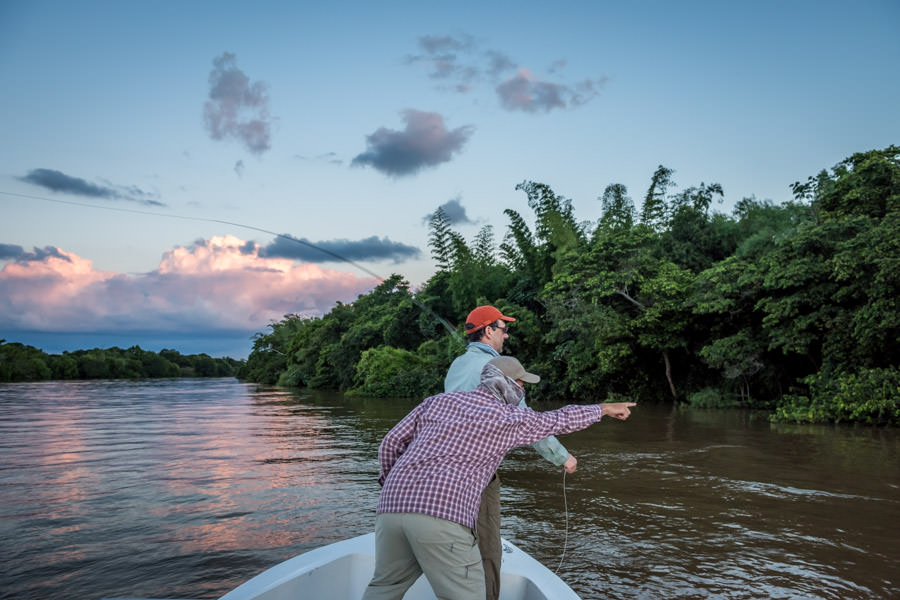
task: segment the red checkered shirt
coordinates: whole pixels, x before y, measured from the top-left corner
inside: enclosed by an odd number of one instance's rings
[[[540,412],[505,404],[497,399],[485,388],[481,386],[470,392],[449,392],[426,398],[386,435],[379,448],[380,473],[379,483],[383,485],[376,513],[420,513],[446,519],[475,529],[481,494],[507,452],[515,447],[530,444],[554,434],[565,434],[583,429],[601,419],[602,409],[600,405],[570,405],[554,411]]]

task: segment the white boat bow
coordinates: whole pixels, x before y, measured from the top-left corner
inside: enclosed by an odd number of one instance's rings
[[[373,532],[312,550],[285,561],[259,574],[223,596],[219,600],[277,600],[360,599],[374,571],[375,555],[375,540]],[[579,596],[561,579],[549,569],[518,547],[504,539],[501,572],[501,589],[500,600],[579,600]],[[431,600],[436,598],[424,575],[409,589],[404,600]]]

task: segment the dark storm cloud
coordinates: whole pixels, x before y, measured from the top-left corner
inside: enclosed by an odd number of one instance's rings
[[[236,65],[236,55],[226,52],[212,61],[214,66],[209,76],[209,100],[205,103],[204,110],[205,123],[211,137],[216,140],[231,138],[241,141],[249,151],[255,154],[261,154],[270,148],[270,118],[268,105],[267,84],[259,81],[251,83],[249,79]]]
[[[370,166],[388,175],[396,177],[414,174],[425,167],[433,167],[451,160],[452,156],[461,150],[475,129],[469,125],[452,130],[447,130],[442,115],[409,109],[401,113],[407,127],[403,131],[393,130],[382,127],[366,137],[367,143],[367,151],[356,156],[351,163],[352,166]]]
[[[158,194],[146,192],[135,186],[97,185],[80,178],[71,176],[56,170],[40,168],[31,171],[19,180],[39,186],[54,192],[59,192],[95,198],[122,200],[153,206],[166,206],[157,200]]]
[[[23,262],[42,261],[46,258],[51,257],[59,258],[66,261],[71,262],[70,258],[60,252],[57,247],[47,246],[42,249],[35,247],[32,252],[25,252],[22,246],[11,244],[4,244],[0,243],[0,260],[10,260],[18,262]]]
[[[575,108],[584,104],[599,94],[599,90],[606,83],[606,78],[586,79],[579,83],[573,83],[561,80],[561,72],[568,62],[563,58],[552,62],[546,73],[554,79],[537,77],[528,69],[503,52],[495,49],[482,50],[471,36],[423,36],[418,39],[419,53],[406,57],[406,63],[424,65],[432,79],[440,81],[439,88],[464,93],[472,92],[479,83],[486,83],[493,87],[499,98],[501,107],[507,110],[534,113]]]
[[[462,206],[460,196],[446,202],[438,207],[443,211],[451,225],[472,224],[477,222],[468,217],[465,207]],[[429,222],[435,213],[430,213],[423,217],[423,222]]]
[[[421,253],[418,248],[375,236],[356,241],[342,239],[311,242],[305,238],[295,238],[289,235],[277,238],[267,246],[259,248],[258,256],[268,258],[288,258],[313,263],[333,262],[341,260],[354,261],[370,261],[391,260],[396,263],[419,257]]]

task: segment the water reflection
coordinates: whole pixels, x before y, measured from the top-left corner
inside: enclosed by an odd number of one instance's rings
[[[377,447],[384,433],[412,407],[413,401],[349,399],[337,394],[298,392],[240,384],[232,380],[179,380],[158,382],[77,382],[0,385],[0,552],[4,557],[2,597],[29,598],[172,597],[215,598],[254,574],[302,551],[371,530],[377,498]],[[750,412],[677,411],[668,406],[638,406],[630,422],[606,422],[561,440],[579,460],[579,471],[565,478],[528,448],[514,451],[500,468],[503,485],[503,534],[555,569],[585,598],[880,598],[900,595],[900,537],[897,522],[900,480],[897,431],[844,427],[774,426]]]

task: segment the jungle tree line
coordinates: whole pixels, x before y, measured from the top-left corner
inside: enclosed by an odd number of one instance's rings
[[[776,420],[900,425],[900,147],[857,153],[793,187],[793,200],[780,204],[745,197],[728,216],[713,209],[725,199],[721,185],[703,183],[676,191],[672,170],[661,165],[652,175],[639,211],[622,184],[609,184],[599,198],[603,214],[597,222],[578,222],[571,202],[544,184],[527,181],[518,185],[534,215],[533,230],[519,212],[507,209],[508,231],[497,245],[492,226],[483,227],[471,242],[463,239],[440,209],[431,217],[429,244],[438,271],[416,292],[396,273],[352,304],[339,304],[321,319],[289,315],[255,337],[252,354],[237,376],[252,381],[335,389],[373,396],[422,396],[440,391],[449,362],[464,349],[461,336],[448,333],[435,314],[454,324],[459,332],[466,313],[478,304],[493,304],[516,319],[506,349],[543,378],[531,398],[586,402],[610,399],[665,400],[706,407],[738,406],[768,410]]]
[[[233,377],[244,362],[229,358],[213,358],[205,354],[183,355],[176,350],[164,349],[158,353],[135,346],[125,349],[114,347],[103,349],[78,350],[59,354],[48,354],[37,348],[16,342],[8,343],[0,338],[0,382],[56,380],[111,379],[131,379],[185,377]]]

